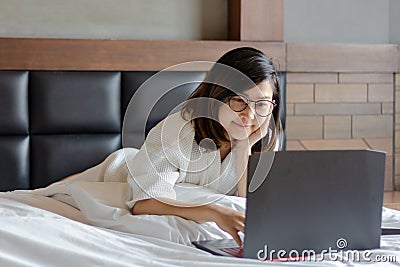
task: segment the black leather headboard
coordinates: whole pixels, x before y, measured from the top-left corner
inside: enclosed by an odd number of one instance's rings
[[[84,71],[25,71],[0,71],[0,191],[43,187],[64,177],[84,170],[102,161],[108,155],[122,146],[121,130],[125,112],[131,98],[142,83],[152,76],[156,72]],[[138,127],[128,141],[130,146],[139,147],[144,141],[141,133],[144,124],[147,131],[168,114],[170,110],[186,98],[199,83],[195,82],[185,84],[174,89],[165,95],[152,110],[148,119],[142,114],[140,105],[148,106],[148,94],[160,95],[160,90],[172,89],[163,87],[163,83],[148,89],[136,106],[129,109],[134,112]],[[168,79],[174,80],[181,79],[196,81],[201,81],[205,74],[204,72],[175,72],[168,73]],[[285,75],[281,74],[283,97],[281,119],[285,123]]]

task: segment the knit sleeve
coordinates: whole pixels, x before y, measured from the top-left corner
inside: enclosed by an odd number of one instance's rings
[[[131,161],[127,163],[129,171],[128,182],[132,189],[133,199],[126,204],[132,208],[137,201],[152,198],[163,198],[176,199],[176,194],[174,190],[174,186],[177,182],[185,173],[180,171],[183,167],[181,158],[184,158],[187,151],[180,149],[182,147],[187,148],[190,142],[184,140],[193,140],[192,136],[181,136],[186,132],[181,130],[188,127],[178,117],[172,116],[169,120],[165,119],[150,131],[145,142],[135,157]]]

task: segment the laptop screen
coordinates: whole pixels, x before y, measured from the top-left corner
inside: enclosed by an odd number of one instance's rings
[[[328,249],[370,249],[379,247],[381,230],[381,214],[383,194],[385,161],[385,153],[368,150],[341,150],[336,151],[300,151],[266,152],[250,156],[248,171],[248,191],[247,200],[244,257],[257,258],[260,250],[277,251],[296,251],[313,250],[318,253]]]

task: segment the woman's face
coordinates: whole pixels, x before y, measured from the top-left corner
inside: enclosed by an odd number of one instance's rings
[[[270,113],[267,117],[259,116],[255,110],[255,103],[250,101],[248,106],[242,111],[236,112],[230,108],[227,101],[226,105],[222,105],[219,109],[218,117],[221,124],[228,133],[230,137],[230,139],[243,140],[249,137],[251,133],[255,131],[264,123],[269,123],[271,115]],[[272,101],[273,93],[273,89],[270,81],[263,81],[256,86],[245,91],[239,95],[245,97],[242,99],[247,99],[252,101],[263,100],[268,100]]]

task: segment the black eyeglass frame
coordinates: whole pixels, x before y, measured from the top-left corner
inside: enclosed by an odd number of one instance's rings
[[[228,104],[231,109],[236,112],[241,112],[245,110],[245,109],[249,107],[249,102],[251,102],[255,103],[255,111],[259,117],[266,117],[272,114],[273,110],[277,105],[274,99],[271,101],[266,99],[262,100],[251,100],[246,97],[242,95],[230,95],[228,98]],[[272,104],[273,106],[270,113],[266,115],[260,115],[257,110],[257,103],[262,102],[262,101],[266,101]],[[231,99],[234,97],[240,97],[244,99],[246,103],[246,104],[243,109],[240,110],[236,110],[231,107]]]

